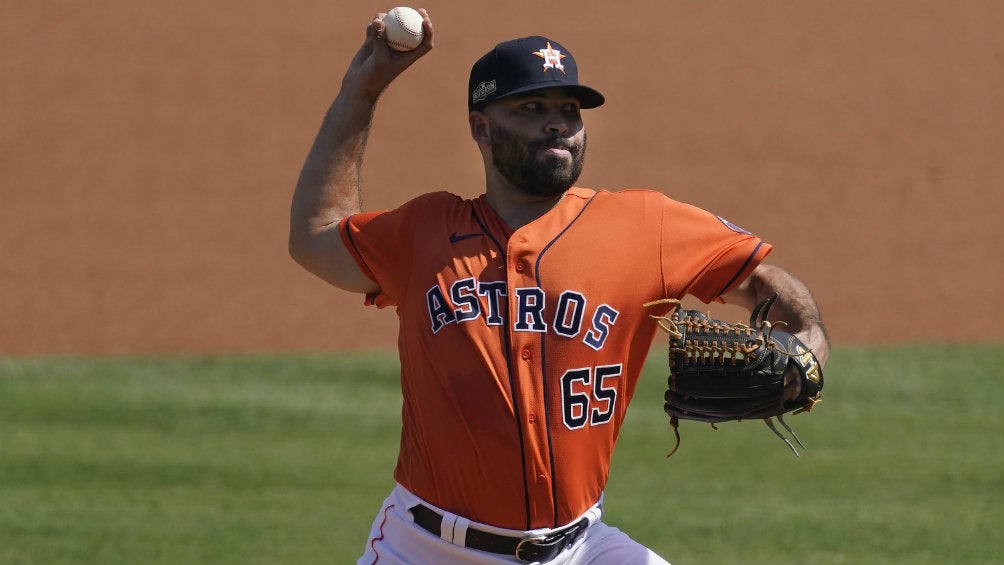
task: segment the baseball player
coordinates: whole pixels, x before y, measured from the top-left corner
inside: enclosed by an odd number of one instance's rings
[[[484,160],[485,194],[469,201],[441,191],[425,194],[388,211],[361,211],[360,167],[377,98],[400,73],[433,48],[434,28],[423,9],[425,40],[415,51],[397,52],[385,45],[381,14],[368,25],[365,41],[352,60],[303,167],[292,202],[290,253],[303,267],[340,289],[365,294],[365,304],[394,308],[398,316],[403,399],[400,453],[394,474],[396,486],[377,513],[359,564],[663,564],[667,562],[602,520],[603,492],[620,427],[657,327],[644,302],[692,295],[706,302],[723,301],[749,307],[775,292],[789,327],[824,360],[828,348],[816,305],[804,285],[783,270],[761,263],[772,247],[752,234],[704,210],[675,201],[654,190],[600,191],[575,186],[585,157],[586,131],[581,111],[604,104],[601,92],[579,83],[576,59],[558,40],[534,36],[501,43],[472,65],[468,90],[470,133]]]

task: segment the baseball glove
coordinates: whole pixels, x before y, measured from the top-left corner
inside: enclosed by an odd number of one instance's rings
[[[785,322],[768,322],[767,317],[776,295],[758,304],[753,311],[748,325],[742,323],[730,324],[710,317],[698,311],[682,309],[679,300],[667,299],[646,303],[645,307],[669,303],[673,305],[669,316],[653,316],[669,335],[669,375],[664,407],[676,437],[676,444],[669,456],[679,448],[680,440],[678,425],[680,419],[709,423],[714,427],[719,422],[760,419],[798,456],[798,452],[792,444],[774,425],[775,417],[800,447],[804,447],[792,430],[783,420],[783,414],[807,412],[819,401],[823,382],[822,370],[814,354],[795,336],[776,329]],[[786,386],[792,379],[799,379],[800,385],[798,395],[785,401]]]

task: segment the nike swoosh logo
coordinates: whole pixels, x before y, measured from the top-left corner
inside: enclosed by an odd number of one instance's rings
[[[450,236],[450,240],[451,244],[468,239],[482,236],[482,233],[473,233],[460,235],[459,236],[457,232],[453,232]]]

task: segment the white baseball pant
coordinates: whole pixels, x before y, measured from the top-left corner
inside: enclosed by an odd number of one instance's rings
[[[552,530],[513,531],[470,522],[462,517],[435,509],[444,515],[442,535],[437,536],[415,524],[409,509],[420,504],[436,508],[398,484],[384,502],[373,523],[364,553],[356,565],[503,565],[526,564],[514,556],[491,553],[463,547],[467,527],[511,537],[547,536]],[[601,520],[601,508],[599,503],[581,516],[589,519],[589,526],[573,544],[549,561],[546,565],[669,565],[669,563],[616,528],[604,524]]]

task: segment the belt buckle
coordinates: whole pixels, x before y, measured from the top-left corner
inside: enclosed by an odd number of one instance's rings
[[[517,544],[514,555],[518,559],[525,562],[530,562],[536,559],[532,557],[524,557],[521,555],[524,550],[524,545],[528,543],[531,547],[536,544],[540,544],[541,542],[545,542],[548,538],[545,536],[539,536],[535,537],[530,537],[522,539]]]
[[[554,558],[583,532],[583,523],[587,521],[584,519],[549,536],[538,536],[521,539],[517,544],[514,554],[517,559],[526,562],[538,561],[543,562],[549,561]],[[525,550],[524,545],[537,550],[537,554],[524,557],[521,553]]]

